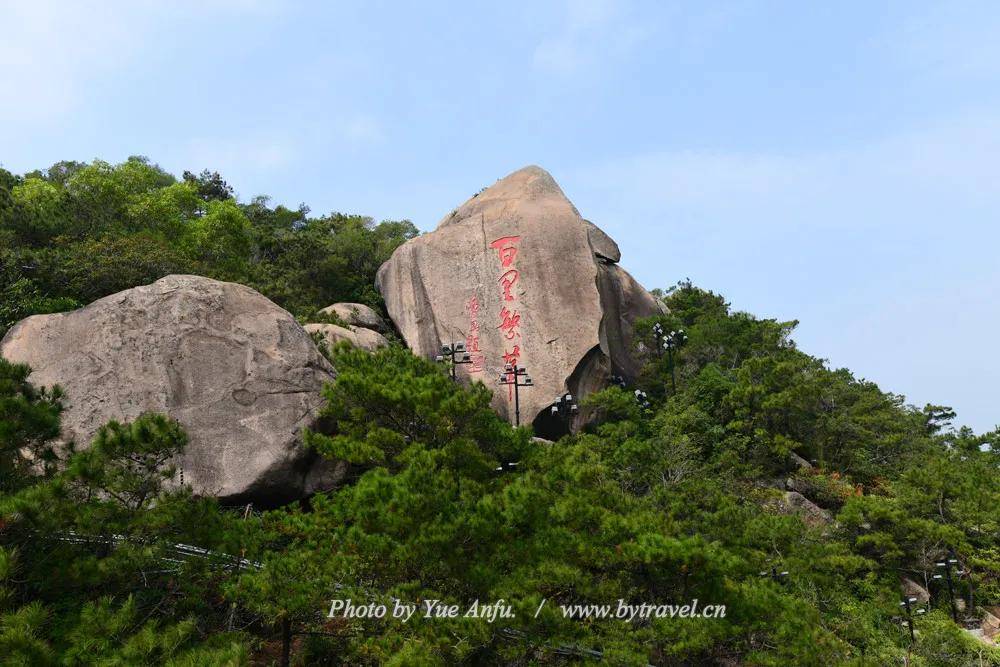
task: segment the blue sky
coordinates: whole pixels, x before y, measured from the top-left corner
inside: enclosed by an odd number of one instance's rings
[[[306,202],[316,214],[335,210],[413,221],[424,231],[479,188],[528,163],[548,168],[581,211],[620,242],[624,265],[648,287],[667,286],[684,277],[728,296],[734,307],[768,317],[801,320],[796,339],[803,349],[922,404],[930,401],[955,406],[961,422],[983,431],[999,424],[1000,314],[1000,5],[995,3],[841,2],[821,8],[802,2],[580,2],[328,3],[224,1],[100,4],[0,1],[0,165],[18,173],[65,159],[118,161],[142,153],[172,171],[218,169],[244,199],[263,193],[291,206]]]

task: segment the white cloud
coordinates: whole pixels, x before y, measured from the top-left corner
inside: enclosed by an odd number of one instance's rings
[[[0,88],[0,123],[44,123],[72,112],[83,96],[88,81],[122,64],[136,47],[142,34],[142,18],[126,6],[114,8],[107,5],[55,4],[40,2],[5,2],[0,5],[0,74],[3,84]]]
[[[905,65],[920,72],[922,76],[952,76],[994,77],[1000,73],[1000,19],[996,2],[973,1],[933,3],[926,10],[904,22],[888,39],[888,47]]]
[[[875,143],[830,151],[801,152],[793,154],[689,150],[635,155],[576,170],[570,176],[602,201],[630,202],[650,210],[668,207],[672,210],[697,211],[706,216],[729,220],[734,212],[761,214],[771,225],[792,224],[799,226],[845,214],[842,224],[906,224],[906,220],[871,217],[916,200],[943,206],[955,201],[965,205],[988,202],[1000,206],[1000,119],[987,114],[964,117],[884,139]]]
[[[362,150],[385,142],[386,136],[377,119],[364,113],[326,120],[320,127],[304,122],[281,130],[272,131],[264,127],[239,136],[202,136],[182,143],[165,157],[170,164],[185,165],[205,165],[224,173],[260,176],[290,169],[315,156],[320,148],[336,151],[352,149]]]
[[[378,121],[374,117],[366,115],[358,115],[348,119],[341,124],[343,136],[350,144],[361,145],[379,144],[385,141],[386,137],[384,130]]]
[[[542,40],[534,51],[534,66],[540,70],[563,75],[570,75],[585,69],[589,69],[612,56],[629,52],[646,34],[639,24],[631,20],[624,11],[624,5],[606,0],[567,0],[565,22],[558,31]]]
[[[172,156],[171,161],[191,165],[204,165],[224,173],[266,172],[283,169],[292,164],[300,155],[295,142],[284,136],[253,136],[235,139],[206,138],[193,140],[183,147],[177,156]]]
[[[261,0],[217,0],[189,1],[166,4],[117,0],[98,3],[54,2],[43,0],[0,0],[0,122],[23,127],[36,126],[44,127],[70,115],[88,102],[110,77],[135,65],[139,59],[162,43],[168,27],[174,24],[184,26],[192,20],[223,20],[238,15],[266,16],[278,11],[282,4]],[[176,39],[184,39],[182,32]]]
[[[1000,288],[1000,269],[994,259],[1000,238],[995,222],[1000,212],[1000,118],[987,113],[959,117],[864,145],[795,153],[682,151],[641,154],[556,174],[581,211],[619,241],[625,266],[634,269],[638,279],[654,287],[690,275],[698,284],[722,291],[737,307],[765,316],[803,319],[796,338],[806,350],[909,396],[914,403],[936,402],[955,405],[961,421],[981,430],[992,428],[998,418],[985,378],[1000,376],[1000,360],[981,353],[998,324],[995,295]]]

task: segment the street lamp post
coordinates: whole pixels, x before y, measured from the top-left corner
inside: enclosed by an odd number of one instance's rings
[[[779,572],[775,566],[771,566],[769,570],[766,570],[759,573],[761,577],[766,577],[770,578],[774,581],[780,583],[784,581],[789,575],[789,571],[781,571]]]
[[[959,561],[953,557],[949,557],[944,561],[936,563],[937,568],[944,570],[944,575],[947,585],[950,603],[951,612],[954,622],[958,623],[957,614],[957,609],[955,601],[952,574],[952,568],[958,565]],[[934,574],[933,579],[942,579],[942,574]],[[959,570],[958,574],[963,573]]]
[[[465,343],[446,344],[441,346],[441,354],[437,356],[435,360],[439,363],[443,363],[446,359],[450,360],[450,372],[452,379],[457,381],[457,376],[456,371],[457,365],[468,364],[472,364],[471,355],[467,353]]]
[[[636,388],[633,392],[636,402],[641,408],[646,409],[650,408],[651,404],[649,400],[646,392]],[[625,378],[616,374],[610,378],[611,383],[626,391],[627,388],[627,383]]]
[[[503,373],[499,375],[499,384],[512,386],[515,400],[515,425],[520,426],[519,393],[519,389],[523,387],[529,387],[533,386],[533,382],[526,369],[519,366],[515,363],[506,365]]]
[[[654,336],[657,342],[657,348],[658,354],[662,354],[661,350],[666,350],[668,355],[668,364],[670,369],[672,393],[676,393],[676,387],[674,361],[674,355],[675,351],[684,345],[688,339],[687,335],[683,329],[673,330],[666,332],[660,323],[656,323],[653,327]]]
[[[922,608],[913,609],[911,605],[917,601],[917,597],[911,597],[907,596],[899,603],[901,607],[905,608],[907,618],[906,623],[909,629],[911,640],[911,645],[915,640],[915,634],[913,618],[914,611],[917,615],[926,613],[926,609]]]
[[[652,330],[655,341],[655,348],[658,356],[662,356],[662,350],[665,349],[663,343],[663,339],[665,335],[662,324],[658,323],[653,324]]]
[[[650,408],[651,404],[648,399],[648,395],[643,390],[636,389],[634,392],[635,399],[637,403],[641,408],[646,409]]]
[[[568,432],[570,429],[571,419],[579,413],[578,407],[574,400],[572,394],[566,393],[554,402],[551,408],[551,414],[562,419]]]

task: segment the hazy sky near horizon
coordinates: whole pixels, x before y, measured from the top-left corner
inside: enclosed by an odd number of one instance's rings
[[[0,0],[0,165],[19,174],[63,159],[116,161],[141,153],[171,171],[218,169],[244,200],[261,193],[292,207],[304,201],[316,214],[337,211],[413,221],[424,231],[481,187],[528,163],[546,167],[581,211],[619,242],[623,265],[648,287],[666,287],[685,277],[725,295],[741,311],[801,322],[795,337],[801,348],[922,405],[930,402],[955,406],[960,422],[983,432],[1000,424],[1000,262],[1000,4],[988,2],[842,2],[823,7],[797,2],[379,2],[327,3],[245,1],[57,3]]]

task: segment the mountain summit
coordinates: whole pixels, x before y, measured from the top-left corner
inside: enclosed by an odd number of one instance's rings
[[[494,391],[494,407],[513,422],[519,407],[521,423],[532,423],[541,435],[557,433],[561,422],[550,420],[551,405],[567,392],[578,398],[606,385],[612,375],[633,376],[637,368],[631,357],[633,321],[659,312],[659,303],[618,265],[620,253],[612,238],[582,217],[549,173],[534,165],[514,172],[466,201],[442,220],[435,231],[407,241],[379,270],[377,282],[391,318],[414,353],[434,358],[445,344],[464,343],[471,363],[460,366],[457,374],[468,380],[481,380]],[[525,369],[533,384],[521,390],[517,402],[511,386],[498,382],[509,364]]]

